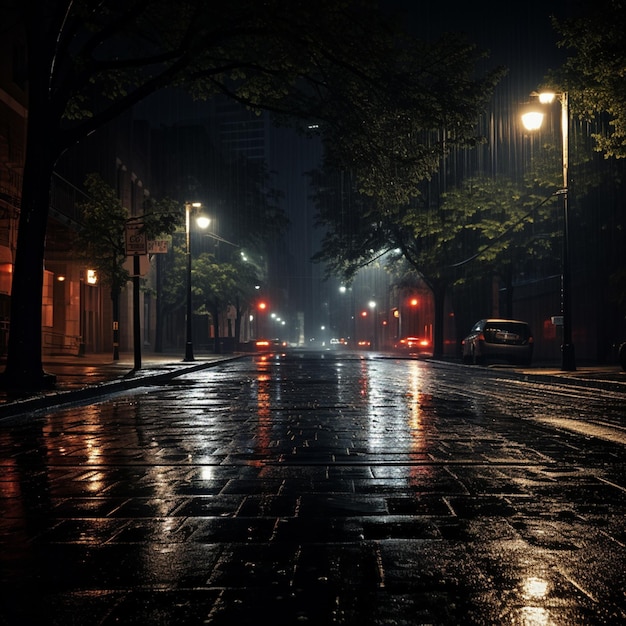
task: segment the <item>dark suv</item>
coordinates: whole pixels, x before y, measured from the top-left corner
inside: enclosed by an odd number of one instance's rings
[[[533,352],[533,337],[529,324],[523,321],[506,319],[482,319],[475,324],[468,335],[462,341],[462,357],[464,363],[483,364],[490,362],[505,362],[527,366],[531,365]]]

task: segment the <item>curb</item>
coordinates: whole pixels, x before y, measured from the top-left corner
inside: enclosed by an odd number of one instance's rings
[[[237,355],[203,362],[166,371],[159,371],[149,374],[136,376],[133,370],[122,377],[92,385],[88,385],[79,389],[54,392],[8,402],[0,406],[0,421],[26,414],[32,414],[50,408],[94,399],[118,392],[140,387],[160,384],[182,375],[217,366],[226,362],[244,357],[246,355]]]
[[[553,371],[553,367],[547,368],[491,368],[484,366],[469,366],[457,361],[442,359],[428,359],[432,361],[467,369],[476,368],[480,371],[485,370],[497,371],[500,376],[529,383],[534,381],[565,385],[573,387],[582,387],[617,392],[626,393],[626,375],[618,365],[607,370],[612,378],[603,378],[591,369],[582,367],[573,372]],[[624,380],[616,380],[621,376]]]

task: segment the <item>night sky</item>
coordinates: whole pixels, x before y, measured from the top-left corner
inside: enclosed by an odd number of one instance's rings
[[[554,30],[550,20],[551,14],[561,19],[571,14],[576,4],[575,0],[530,0],[523,2],[507,4],[493,0],[459,3],[453,7],[447,2],[423,2],[412,0],[394,0],[389,5],[405,15],[407,26],[415,36],[426,39],[435,38],[443,32],[466,33],[468,39],[489,52],[489,57],[485,64],[486,68],[504,65],[511,71],[501,84],[502,89],[519,89],[526,93],[536,88],[548,69],[558,66],[564,57],[564,51],[557,48],[558,35]]]

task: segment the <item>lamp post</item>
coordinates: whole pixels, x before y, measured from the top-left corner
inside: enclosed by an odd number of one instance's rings
[[[563,333],[563,342],[561,347],[562,357],[561,371],[576,371],[575,352],[572,337],[571,310],[571,280],[569,222],[569,179],[568,175],[569,163],[569,117],[568,92],[563,92],[559,94],[550,92],[536,94],[530,94],[537,96],[541,104],[549,104],[558,99],[561,106],[562,163],[563,171],[563,188],[556,193],[562,196],[563,206],[563,241],[561,287],[561,306]],[[536,130],[540,127],[543,120],[543,114],[536,111],[529,111],[522,116],[523,125],[529,130]]]
[[[202,205],[198,202],[193,203],[185,202],[186,250],[187,272],[186,291],[186,335],[185,354],[183,362],[194,361],[192,333],[192,277],[191,246],[190,236],[191,224],[191,212],[193,208],[200,208]],[[198,224],[205,229],[208,224],[208,219],[204,218],[203,224]]]
[[[348,291],[350,295],[349,310],[348,312],[349,316],[349,322],[344,330],[347,330],[347,336],[351,345],[355,347],[357,343],[356,334],[356,322],[355,299],[354,290],[352,286],[348,287],[342,284],[339,288],[340,293],[344,294]]]
[[[372,314],[372,323],[373,337],[372,346],[371,346],[373,350],[377,350],[378,346],[377,327],[377,321],[376,302],[372,299],[368,304]]]

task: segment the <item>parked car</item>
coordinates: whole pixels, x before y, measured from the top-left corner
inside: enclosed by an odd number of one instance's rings
[[[432,355],[432,348],[430,340],[425,338],[421,338],[416,336],[409,336],[399,339],[394,345],[394,350],[404,353],[407,353],[413,355]]]
[[[464,363],[483,364],[490,362],[505,362],[527,366],[531,364],[533,352],[533,336],[529,324],[523,321],[507,319],[480,319],[472,328],[462,343],[462,358]]]

